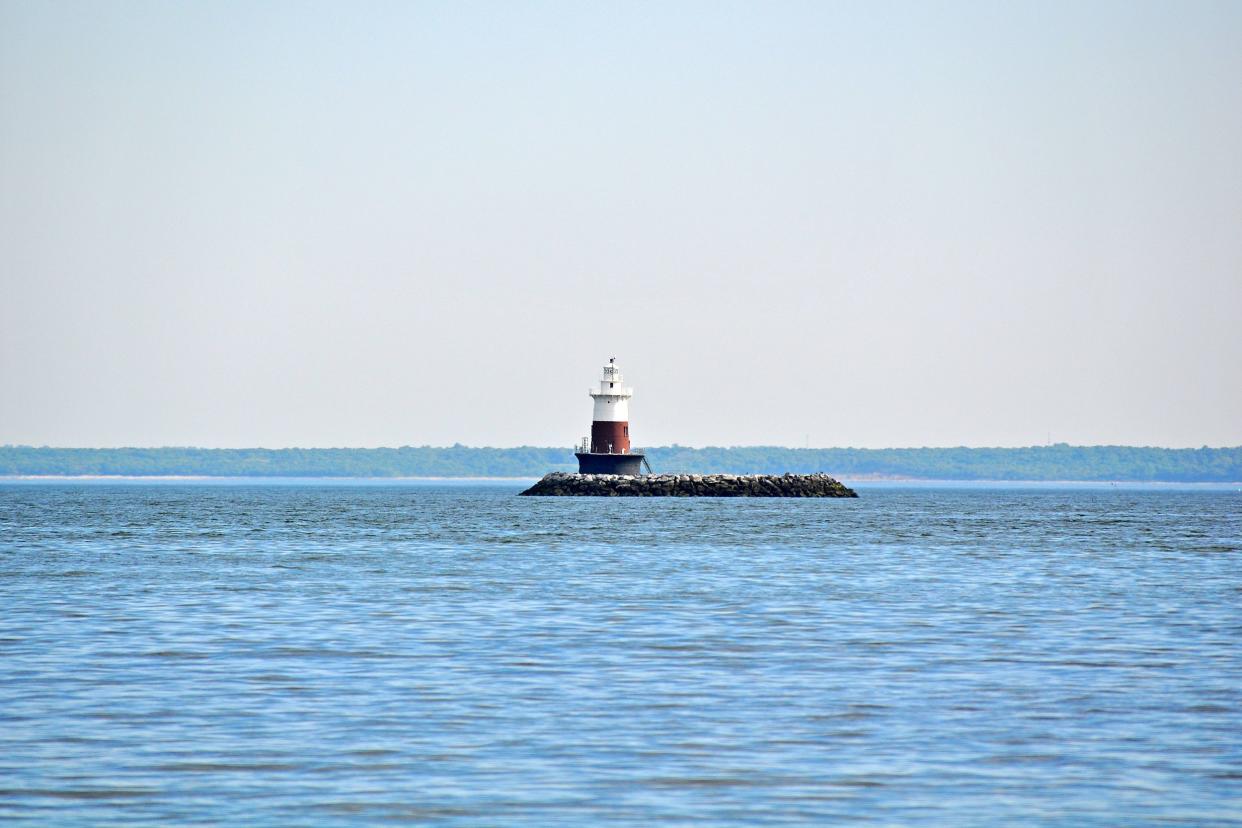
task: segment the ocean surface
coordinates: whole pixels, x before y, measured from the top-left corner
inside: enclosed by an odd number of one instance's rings
[[[516,498],[520,485],[242,484],[0,484],[0,824],[28,825],[729,825],[869,823],[899,825],[1242,825],[1242,492],[1226,491],[860,487],[860,500]]]

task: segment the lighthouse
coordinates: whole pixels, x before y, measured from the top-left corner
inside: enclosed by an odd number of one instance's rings
[[[625,386],[620,369],[616,365],[614,356],[603,369],[603,374],[598,386],[587,391],[595,402],[590,437],[584,438],[575,454],[579,462],[579,473],[627,475],[639,475],[645,459],[643,453],[630,451],[628,403],[633,394],[633,389]]]

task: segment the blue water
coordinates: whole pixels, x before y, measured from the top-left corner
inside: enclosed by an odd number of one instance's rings
[[[496,825],[797,824],[859,821],[913,825],[1242,825],[1242,493],[1090,490],[862,489],[860,500],[518,499],[518,486],[0,485],[0,823],[23,825]]]

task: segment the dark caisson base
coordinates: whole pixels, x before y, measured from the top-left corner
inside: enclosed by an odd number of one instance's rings
[[[640,475],[643,455],[639,454],[620,454],[586,453],[580,452],[575,454],[579,462],[579,474],[602,475],[629,475],[636,476]]]
[[[530,496],[631,496],[646,497],[657,496],[698,497],[816,497],[855,498],[857,493],[825,474],[747,475],[688,475],[666,474],[639,476],[619,476],[611,474],[573,474],[557,472],[546,475],[533,486],[520,494]]]

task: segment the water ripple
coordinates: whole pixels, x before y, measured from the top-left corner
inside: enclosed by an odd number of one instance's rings
[[[518,486],[0,486],[0,665],[0,823],[22,825],[366,825],[386,821],[444,825],[818,824],[856,821],[911,825],[1242,825],[1242,502],[1231,492],[865,490],[858,501],[517,499]]]

